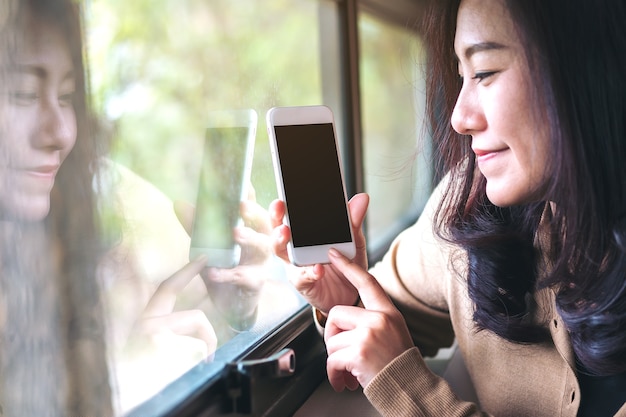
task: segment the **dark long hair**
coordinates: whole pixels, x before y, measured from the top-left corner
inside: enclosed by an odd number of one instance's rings
[[[70,378],[70,396],[67,410],[74,415],[112,415],[112,401],[109,376],[107,369],[106,332],[102,295],[97,276],[97,265],[104,251],[99,234],[94,187],[99,180],[98,156],[104,152],[103,143],[98,141],[97,122],[91,111],[87,66],[84,59],[86,52],[83,43],[84,35],[81,23],[81,10],[76,0],[30,0],[32,10],[37,9],[42,10],[43,17],[60,27],[68,42],[74,69],[75,89],[74,105],[77,123],[77,141],[60,168],[51,197],[51,210],[47,220],[52,234],[57,236],[64,251],[60,286],[66,293],[65,319],[67,323],[67,345],[65,361]]]
[[[460,0],[437,0],[425,27],[429,50],[428,107],[433,133],[443,169],[451,171],[450,189],[438,212],[437,223],[440,234],[465,248],[469,258],[468,289],[475,306],[474,320],[479,329],[487,329],[512,342],[536,343],[549,337],[545,328],[530,321],[533,311],[532,292],[549,286],[556,292],[556,306],[569,331],[577,359],[586,371],[600,375],[626,372],[626,77],[626,33],[622,24],[626,19],[626,3],[617,1],[553,0],[504,0],[524,46],[533,87],[534,106],[547,117],[551,143],[551,171],[541,201],[513,207],[496,207],[486,198],[484,178],[477,170],[469,139],[453,131],[450,119],[460,88],[453,48],[456,20]],[[538,280],[537,254],[533,244],[542,211],[548,202],[554,202],[549,224],[551,243],[548,253],[552,266],[547,277]]]
[[[102,252],[97,225],[94,185],[97,175],[97,157],[99,152],[96,140],[94,119],[89,110],[87,76],[84,58],[81,12],[78,2],[71,0],[17,0],[7,2],[5,25],[2,29],[2,52],[10,60],[18,44],[14,40],[27,21],[44,22],[59,29],[70,50],[75,80],[74,108],[77,124],[77,141],[59,170],[51,194],[50,212],[41,226],[21,225],[24,230],[42,226],[43,233],[34,234],[33,247],[11,248],[7,237],[3,235],[1,288],[6,311],[11,321],[2,328],[0,360],[2,391],[0,397],[5,412],[18,414],[45,413],[64,415],[113,415],[107,363],[103,306],[96,272],[97,264]],[[45,329],[46,323],[52,325],[54,329]],[[43,364],[47,369],[34,369]],[[15,380],[6,380],[15,375]]]

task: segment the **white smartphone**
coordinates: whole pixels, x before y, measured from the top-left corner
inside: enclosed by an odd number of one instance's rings
[[[276,107],[269,110],[266,115],[271,151],[279,197],[286,203],[285,223],[291,228],[291,239],[288,243],[288,254],[292,263],[301,266],[322,263],[329,263],[328,252],[330,248],[335,248],[349,258],[353,258],[356,253],[342,171],[341,160],[336,139],[334,117],[329,107],[321,106]]]
[[[211,112],[208,117],[196,202],[196,207],[191,236],[190,259],[194,259],[203,254],[207,255],[207,265],[212,267],[232,268],[238,265],[240,260],[241,248],[235,241],[233,233],[235,228],[244,224],[240,214],[240,202],[247,198],[249,188],[258,114],[252,109]]]

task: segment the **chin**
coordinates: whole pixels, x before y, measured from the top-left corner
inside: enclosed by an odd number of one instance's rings
[[[486,195],[491,203],[499,207],[508,207],[518,205],[531,203],[534,201],[538,201],[541,194],[538,190],[532,190],[528,188],[518,186],[513,182],[509,182],[500,186],[496,186],[487,182]]]
[[[508,187],[505,186],[499,187],[490,186],[488,181],[486,189],[486,194],[490,202],[495,205],[499,207],[509,207],[514,205],[521,204],[524,200],[519,194],[515,192],[515,188],[510,186]]]
[[[3,205],[1,209],[3,219],[8,221],[23,222],[36,222],[44,220],[48,215],[50,211],[50,203],[49,198],[45,199],[38,199],[41,201],[31,201],[27,204],[24,202],[7,205]]]

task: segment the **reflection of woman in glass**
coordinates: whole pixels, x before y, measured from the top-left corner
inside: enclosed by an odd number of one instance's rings
[[[108,373],[102,300],[96,277],[97,265],[103,266],[103,249],[97,235],[94,184],[98,183],[98,151],[88,109],[78,4],[71,0],[7,0],[0,16],[0,179],[0,411],[6,415],[108,416],[112,414],[110,379]],[[206,269],[202,275],[217,308],[229,321],[253,323],[262,282],[258,272],[270,253],[261,235],[246,227],[238,232],[238,240],[245,249],[241,266],[228,271]],[[190,280],[203,270],[204,261],[198,260],[185,266],[159,286],[140,317],[127,315],[117,318],[132,323],[139,319],[135,330],[149,339],[158,334],[177,334],[194,338],[205,344],[203,352],[211,355],[217,346],[216,334],[206,314],[197,310],[173,312],[175,299]],[[194,213],[185,208],[183,222],[187,227]],[[112,270],[112,278],[118,279],[122,271]],[[241,213],[248,222],[256,216]],[[136,297],[126,301],[137,303]]]
[[[113,414],[106,361],[101,304],[95,274],[98,249],[95,226],[93,189],[95,145],[91,138],[87,113],[80,26],[77,9],[70,0],[4,0],[3,9],[6,13],[0,27],[0,197],[0,403],[3,415],[104,416]]]

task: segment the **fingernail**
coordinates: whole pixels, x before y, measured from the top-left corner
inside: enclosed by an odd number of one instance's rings
[[[329,257],[338,258],[342,257],[341,256],[340,252],[336,249],[334,248],[330,248],[328,253]]]

